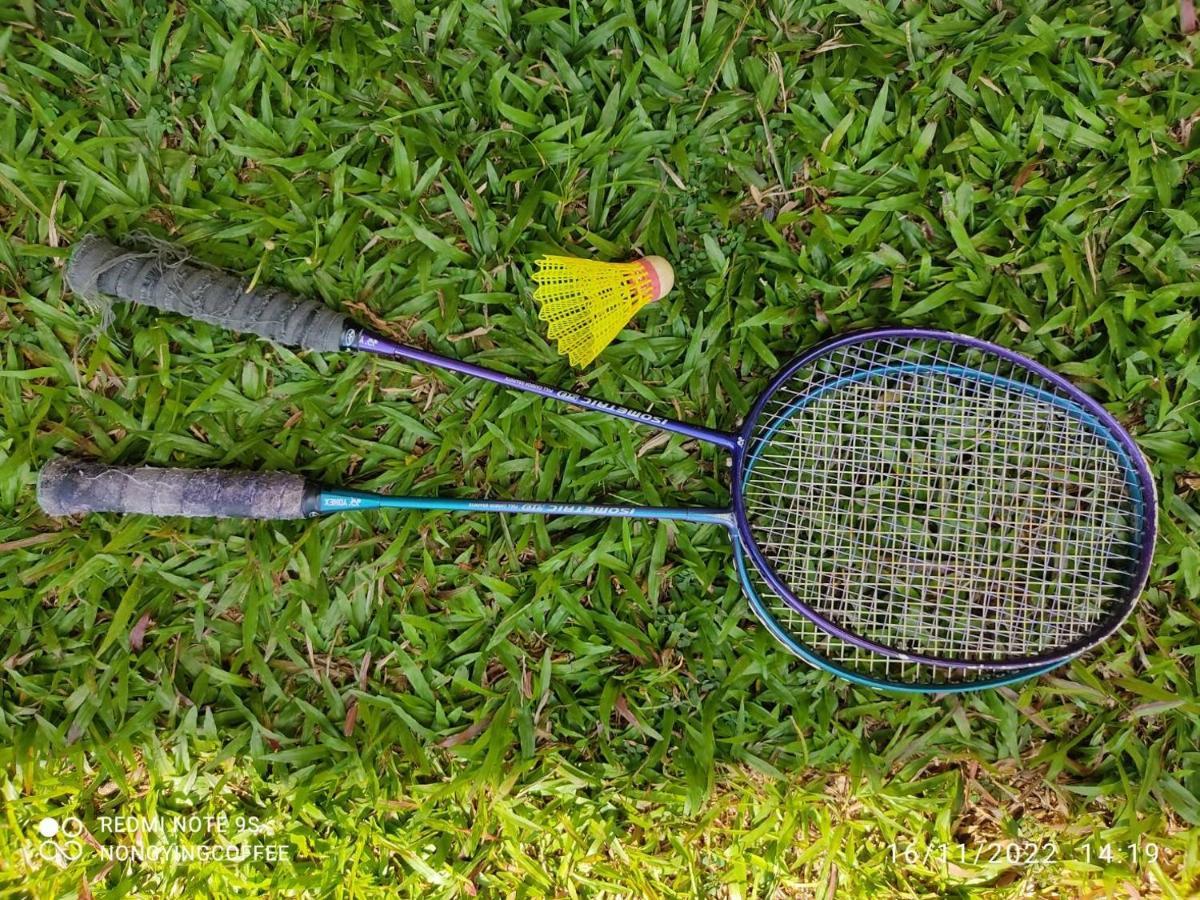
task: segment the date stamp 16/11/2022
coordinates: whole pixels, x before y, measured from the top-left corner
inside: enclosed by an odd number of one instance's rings
[[[1069,845],[1061,845],[1052,841],[991,841],[973,845],[953,843],[910,844],[895,842],[888,846],[892,862],[899,866],[975,868],[996,866],[1008,868],[1051,866],[1068,862],[1073,862],[1099,866],[1122,865],[1132,868],[1157,863],[1163,851],[1162,845],[1150,840],[1125,842],[1085,842]]]

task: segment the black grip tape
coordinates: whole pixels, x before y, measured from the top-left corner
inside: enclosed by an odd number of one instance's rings
[[[93,235],[78,241],[64,271],[66,283],[71,290],[90,301],[107,294],[129,302],[179,314],[237,332],[252,333],[286,345],[321,351],[339,351],[346,324],[345,316],[311,299],[301,299],[279,289],[263,288],[247,291],[242,281],[226,273],[175,260],[162,251],[132,251]]]
[[[37,497],[40,506],[48,515],[61,516],[94,512],[139,513],[160,516],[208,517],[262,519],[292,519],[305,517],[306,480],[300,475],[284,473],[260,473],[233,471],[110,466],[60,457],[46,464],[39,475]]]

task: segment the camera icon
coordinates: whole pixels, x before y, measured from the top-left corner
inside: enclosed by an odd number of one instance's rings
[[[50,817],[43,818],[37,825],[37,832],[43,839],[38,845],[38,855],[43,861],[57,865],[61,868],[65,868],[82,857],[84,852],[84,842],[80,839],[84,833],[84,825],[78,817],[68,816],[60,820]]]

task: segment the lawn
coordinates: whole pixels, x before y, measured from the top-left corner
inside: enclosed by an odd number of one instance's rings
[[[0,853],[2,896],[544,896],[912,897],[1130,894],[1187,897],[1200,889],[1200,231],[1200,35],[1182,33],[1179,3],[802,0],[619,0],[533,5],[510,0],[18,2],[0,4]],[[715,526],[385,512],[288,523],[43,515],[33,497],[37,470],[55,453],[126,463],[296,471],[330,484],[397,493],[721,505],[727,500],[723,454],[642,428],[443,373],[357,356],[298,352],[142,308],[91,308],[62,288],[62,267],[72,241],[88,233],[165,238],[206,262],[312,296],[421,347],[714,428],[732,428],[778,365],[817,339],[867,324],[911,323],[983,336],[1055,367],[1107,406],[1136,436],[1158,480],[1161,534],[1149,589],[1126,625],[1096,653],[1018,687],[934,698],[858,688],[790,657],[753,618],[734,578],[726,534]],[[655,252],[677,264],[677,290],[643,312],[591,368],[575,371],[548,344],[531,295],[530,262],[547,250],[614,260]]]

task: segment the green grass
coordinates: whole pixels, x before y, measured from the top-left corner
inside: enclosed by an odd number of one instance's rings
[[[0,5],[0,642],[0,891],[5,896],[384,896],[955,896],[975,885],[996,896],[1103,891],[1186,897],[1200,888],[1200,332],[1200,36],[1180,36],[1177,3],[660,0],[534,5],[507,0],[428,2],[21,3]],[[384,513],[280,525],[106,517],[51,521],[34,504],[35,472],[56,451],[117,462],[284,469],[363,489],[521,498],[721,503],[726,497],[721,456],[645,430],[443,374],[351,356],[303,354],[144,310],[114,307],[110,322],[62,291],[61,267],[71,241],[94,230],[117,238],[137,230],[172,240],[204,260],[312,295],[437,351],[714,427],[731,428],[778,364],[815,339],[871,322],[936,325],[995,340],[1058,368],[1117,413],[1153,461],[1163,529],[1150,589],[1127,625],[1097,653],[1025,686],[958,698],[905,698],[853,687],[789,659],[752,620],[733,579],[726,536],[714,527]],[[529,294],[528,260],[550,248],[614,259],[654,251],[676,262],[679,287],[581,374],[548,347]],[[288,860],[106,862],[93,846],[64,867],[37,858],[37,822],[77,815],[100,847],[281,846]],[[163,829],[142,837],[118,832],[101,817],[158,815]],[[1046,864],[1007,863],[1005,841],[1035,842]],[[179,834],[186,813],[228,819]]]

